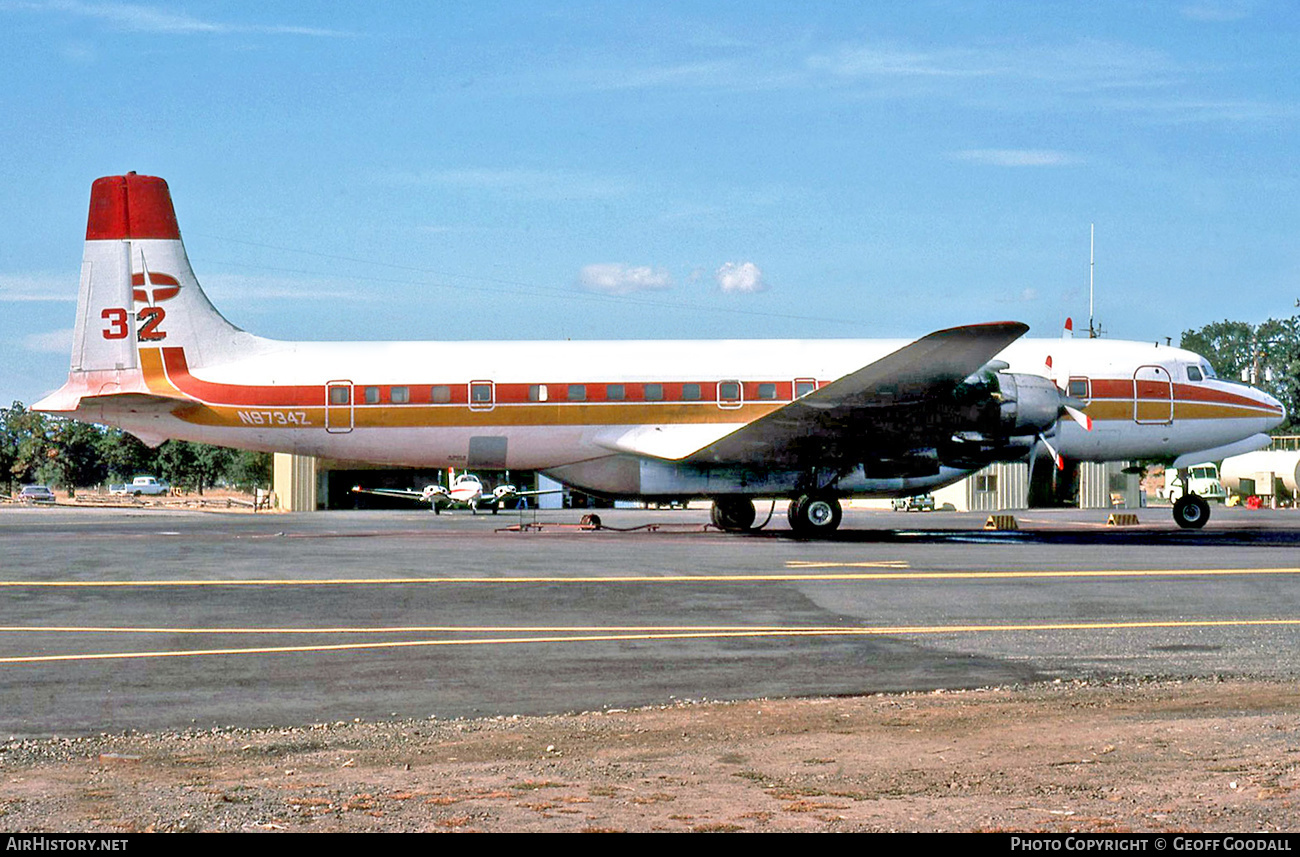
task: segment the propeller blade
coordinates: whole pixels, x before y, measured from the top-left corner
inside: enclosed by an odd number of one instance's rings
[[[1039,433],[1037,436],[1037,441],[1042,442],[1052,456],[1058,472],[1064,470],[1064,460],[1043,434]]]
[[[1087,431],[1092,431],[1092,421],[1090,417],[1080,409],[1064,404],[1065,412]]]

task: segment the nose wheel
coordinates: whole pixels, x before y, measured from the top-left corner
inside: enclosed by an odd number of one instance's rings
[[[802,495],[791,501],[788,511],[788,518],[791,528],[801,536],[814,537],[828,535],[837,529],[842,519],[842,507],[837,497],[823,495]]]
[[[1199,529],[1204,527],[1210,516],[1209,504],[1201,496],[1194,494],[1185,494],[1176,501],[1173,508],[1173,518],[1180,528],[1191,529]]]

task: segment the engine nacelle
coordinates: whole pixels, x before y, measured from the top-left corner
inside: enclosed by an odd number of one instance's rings
[[[1062,405],[1061,393],[1054,383],[1046,377],[1027,374],[998,372],[996,377],[1000,402],[1000,433],[1009,437],[1032,435],[1050,430],[1060,417]]]
[[[970,377],[953,392],[960,411],[952,422],[955,429],[940,447],[939,458],[947,466],[975,469],[995,461],[1019,460],[1031,451],[1037,435],[1052,435],[1062,410],[1063,400],[1061,393],[1050,379],[1036,375],[995,371],[983,371]]]

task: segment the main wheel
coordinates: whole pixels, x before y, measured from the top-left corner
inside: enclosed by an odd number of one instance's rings
[[[711,519],[714,526],[721,530],[728,532],[743,532],[748,530],[752,527],[756,517],[756,512],[752,501],[744,497],[720,497],[713,501],[711,512]]]
[[[838,499],[832,496],[816,495],[802,495],[791,502],[788,512],[788,519],[792,529],[798,534],[806,536],[821,536],[834,532],[842,521],[842,508]]]
[[[1176,523],[1182,528],[1198,529],[1204,527],[1210,516],[1210,510],[1208,502],[1196,494],[1186,494],[1174,503],[1173,516]]]

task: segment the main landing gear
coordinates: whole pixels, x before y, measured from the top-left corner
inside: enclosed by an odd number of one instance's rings
[[[713,525],[719,529],[728,532],[744,532],[750,530],[753,526],[756,516],[755,506],[751,500],[745,497],[720,497],[713,500],[711,518]]]
[[[788,520],[795,533],[804,537],[817,537],[830,534],[838,528],[842,519],[842,508],[838,498],[830,495],[816,494],[805,494],[791,500],[788,511]],[[743,497],[719,497],[714,499],[711,512],[711,519],[714,526],[726,532],[748,532],[761,529],[765,522],[755,527],[756,513],[752,500]]]
[[[797,534],[807,537],[816,537],[828,535],[838,528],[842,519],[842,508],[838,498],[830,495],[806,494],[791,500],[787,515],[791,527]]]

